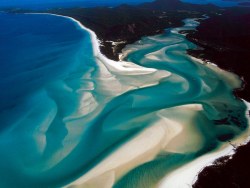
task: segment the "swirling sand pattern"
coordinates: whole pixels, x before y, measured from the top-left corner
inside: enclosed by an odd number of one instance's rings
[[[240,86],[241,82],[237,76],[211,65],[202,63],[192,58],[186,54],[186,50],[197,47],[185,39],[178,31],[195,28],[198,23],[194,20],[189,19],[185,20],[186,26],[179,28],[166,30],[165,34],[152,37],[146,37],[134,44],[127,46],[123,53],[123,61],[115,62],[108,60],[99,52],[96,39],[94,34],[74,20],[51,15],[24,15],[28,18],[39,19],[51,19],[58,23],[64,22],[64,27],[74,27],[77,34],[77,40],[69,38],[67,43],[61,43],[66,40],[63,36],[56,41],[49,41],[50,46],[54,47],[63,46],[68,47],[68,54],[61,50],[54,52],[57,62],[65,62],[56,69],[64,68],[62,72],[55,71],[55,76],[45,69],[43,74],[45,79],[37,84],[35,76],[29,77],[29,88],[34,80],[36,86],[21,99],[14,103],[4,103],[1,118],[0,152],[1,156],[0,169],[0,187],[56,187],[60,186],[105,188],[110,187],[155,187],[167,173],[205,153],[214,149],[223,142],[241,134],[247,127],[244,103],[233,96],[232,90]],[[46,36],[42,29],[44,21],[37,23],[41,30],[32,32],[34,36]],[[55,59],[39,59],[33,56],[34,63],[41,60],[40,65],[46,61],[54,65]],[[38,68],[29,67],[29,73],[34,71]],[[50,27],[55,30],[56,26],[47,25],[45,30]],[[50,37],[56,36],[58,32],[53,32]],[[30,22],[29,30],[35,22]],[[50,71],[56,70],[52,65]],[[19,15],[12,15],[15,19]]]

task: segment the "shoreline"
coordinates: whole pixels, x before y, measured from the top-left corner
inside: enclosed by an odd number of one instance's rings
[[[224,9],[210,5],[194,5],[190,6],[190,4],[182,2],[179,0],[170,0],[166,1],[162,0],[156,0],[149,3],[144,3],[134,6],[125,4],[110,8],[108,7],[83,8],[79,7],[71,8],[54,8],[40,11],[20,9],[7,9],[6,11],[10,13],[28,13],[26,12],[35,13],[47,13],[57,15],[62,15],[73,18],[81,23],[88,28],[95,32],[99,40],[100,46],[100,51],[108,58],[116,61],[119,60],[119,55],[124,47],[128,44],[132,44],[144,36],[152,36],[164,33],[165,28],[171,28],[183,26],[182,21],[186,18],[194,18],[202,16],[204,14],[212,14],[221,13]]]
[[[88,32],[90,35],[93,47],[93,52],[97,59],[101,59],[105,64],[105,66],[109,66],[120,71],[128,72],[139,71],[152,72],[157,70],[149,68],[142,67],[132,63],[130,69],[128,69],[127,64],[129,62],[121,61],[117,62],[109,59],[102,54],[100,50],[100,46],[101,44],[98,39],[97,36],[94,31],[91,30],[86,27],[79,21],[71,17],[61,15],[46,13],[30,13],[33,14],[44,14],[51,15],[55,16],[62,17],[69,19],[74,22],[81,28],[84,30],[88,31]],[[196,176],[198,173],[197,171]],[[206,164],[205,168],[207,166]],[[175,172],[174,170],[173,173]],[[109,158],[108,156],[107,158]],[[70,183],[69,185],[71,185]]]
[[[195,179],[197,179],[199,174],[202,170],[208,166],[210,166],[216,160],[222,157],[227,156],[231,156],[235,154],[235,149],[233,146],[229,145],[230,146],[222,146],[212,152],[198,158],[194,161],[185,165],[180,167],[180,169],[184,168],[185,170],[185,166],[190,166],[191,169],[197,165],[195,161],[198,161],[200,167],[195,170],[197,172],[193,173],[193,176],[189,178],[189,183],[194,183]],[[81,24],[81,22],[73,18],[65,16],[61,16],[67,18],[68,18],[75,22],[82,28],[86,30],[90,33],[91,37],[92,43],[94,46],[94,53],[98,56],[100,54],[105,61],[109,61],[113,63],[119,63],[105,57],[100,51],[100,46],[101,44],[98,39],[95,33],[91,30]],[[246,144],[247,140],[249,140],[249,131],[250,129],[249,129],[243,133],[243,135],[239,135],[239,138],[235,138],[235,141],[240,140],[237,146],[236,145],[237,148],[243,145],[242,143],[242,139],[244,140],[244,144]],[[204,163],[201,165],[199,161],[201,159],[203,161],[205,157],[205,160],[209,161],[208,163]],[[204,63],[204,60],[195,57],[190,55],[191,58],[195,58],[200,61]],[[179,172],[179,169],[172,171],[171,175]],[[201,19],[199,18],[195,18],[195,21],[197,21],[200,23],[198,19]],[[217,67],[219,65],[211,63],[212,65]],[[59,16],[61,15],[52,14],[51,15]],[[119,62],[123,61],[122,57]],[[72,186],[73,183],[68,184]],[[247,110],[248,111],[249,109],[249,105]],[[166,183],[164,180],[161,181]],[[249,104],[250,103],[244,102],[245,103]],[[143,131],[141,134],[145,133]],[[128,144],[131,142],[129,140]],[[243,136],[244,135],[244,139],[242,138]],[[244,99],[238,98],[242,100]],[[229,144],[225,144],[223,145],[227,145]],[[136,139],[136,138],[137,137],[133,138]],[[78,182],[78,180],[75,181]],[[249,122],[249,117],[248,120]],[[146,129],[145,132],[147,131]],[[168,183],[169,179],[167,182]]]
[[[243,176],[242,179],[246,178],[246,174],[245,175],[241,174],[235,174],[234,171],[232,175],[231,176],[232,171],[239,167],[241,171],[242,165],[247,167],[249,163],[245,165],[246,161],[242,161],[241,157],[242,159],[246,158],[250,155],[243,156],[246,154],[246,150],[249,149],[250,139],[250,125],[244,134],[245,136],[245,140],[240,140],[242,141],[238,144],[233,143],[229,142],[232,148],[232,152],[227,155],[222,155],[224,156],[219,157],[213,161],[208,165],[203,167],[197,175],[195,179],[192,183],[192,187],[197,188],[203,187],[205,188],[209,188],[212,186],[222,186],[220,185],[229,186],[248,186],[249,184],[247,180],[241,182],[237,182],[240,181],[236,178],[235,180],[234,174],[235,175],[240,177]],[[248,112],[250,109],[250,103],[242,99],[246,105]],[[239,160],[240,157],[242,164],[241,165],[236,167],[235,161]],[[249,115],[245,114],[248,121],[249,126],[250,124],[250,120]],[[224,167],[229,164],[231,164],[231,166],[233,162],[233,166],[229,167]],[[229,183],[228,178],[232,178],[230,182]],[[226,178],[226,182],[223,182],[224,178]],[[220,179],[215,179],[215,177],[219,178]],[[242,183],[243,182],[243,184],[239,184]],[[248,171],[245,172],[247,173]]]
[[[250,137],[249,132],[250,134],[250,126],[243,134],[238,136],[237,138],[233,139],[234,145],[236,141],[237,145],[233,146],[226,143],[222,146],[219,148],[202,156],[187,164],[178,168],[168,175],[160,182],[158,187],[163,188],[163,186],[166,182],[168,187],[169,186],[169,182],[173,181],[172,177],[176,180],[180,178],[183,178],[183,176],[179,177],[178,173],[184,173],[189,174],[189,179],[187,183],[191,185],[197,181],[198,177],[198,176],[203,169],[209,166],[213,165],[214,162],[222,157],[232,157],[237,151],[235,150],[240,147],[248,144]],[[250,109],[250,104],[239,97],[235,95],[239,100],[243,100],[247,107],[246,111],[247,113]],[[237,90],[243,90],[245,84],[243,79],[239,77],[241,79],[242,83],[242,84],[241,88],[234,89],[233,92]],[[194,56],[190,55],[190,58],[194,58],[203,63],[205,63],[204,59],[197,58]],[[200,25],[200,19],[205,20],[208,16],[204,15],[205,18],[194,18],[194,21],[198,21]],[[248,120],[248,125],[250,125],[250,121],[249,116],[245,115]],[[218,65],[213,63],[208,63],[213,66],[218,67]],[[97,37],[93,31],[92,31],[96,39],[98,41]],[[124,58],[119,58],[120,61],[123,61]],[[190,174],[191,170],[193,175],[191,177]],[[201,160],[204,163],[200,164]],[[123,54],[120,56],[122,57],[125,55]],[[222,70],[227,71],[227,70],[222,69]],[[185,169],[186,167],[190,169]],[[237,140],[238,140],[239,143],[237,143]],[[177,177],[174,176],[177,174]],[[208,162],[204,162],[204,160],[206,161]],[[99,45],[101,45],[100,42]]]
[[[72,22],[77,24],[78,26],[84,30],[85,30],[89,33],[91,37],[92,45],[94,45],[93,51],[96,56],[97,56],[98,53],[100,53],[100,47],[99,49],[100,43],[98,41],[96,34],[91,30],[83,25],[82,23],[81,25],[81,22],[71,17],[57,14],[49,13],[22,13],[24,14],[45,15],[49,15],[59,17],[65,18],[71,20]]]
[[[242,100],[247,106],[246,112],[246,116],[249,126],[249,114],[250,110],[249,105],[249,89],[250,79],[248,75],[248,63],[250,59],[246,52],[244,50],[249,51],[249,47],[247,45],[247,41],[249,41],[249,25],[247,28],[246,20],[247,14],[243,8],[243,13],[236,12],[237,17],[232,16],[230,10],[228,10],[221,16],[215,17],[201,24],[200,28],[198,28],[196,32],[188,34],[187,38],[192,42],[203,48],[204,49],[192,50],[188,51],[188,55],[201,59],[205,62],[215,62],[217,66],[226,71],[234,73],[241,79],[242,83],[240,88],[235,89],[232,91],[234,95],[238,100]],[[247,172],[249,172],[248,168],[249,164],[247,159],[250,155],[249,149],[250,147],[249,136],[242,144],[235,147],[235,151],[234,155],[221,157],[213,162],[213,164],[202,169],[198,176],[198,181],[193,184],[194,188],[205,187],[203,188],[217,187],[222,185],[222,184],[228,187],[231,186],[243,187],[241,186],[249,187],[250,183],[243,180],[248,177]],[[235,26],[232,24],[236,23],[239,18],[241,19],[239,26],[241,33],[244,37],[241,36],[237,42],[237,30],[229,28]],[[216,33],[224,32],[225,33],[222,37],[222,42],[218,42],[221,40],[215,40]],[[211,32],[210,37],[206,38],[207,32]],[[228,24],[226,20],[231,20]],[[225,32],[224,28],[228,28]],[[219,27],[213,27],[217,25]],[[233,179],[230,181],[227,179]]]
[[[233,91],[235,96],[239,98],[243,98],[245,100],[250,101],[250,83],[249,68],[248,64],[250,59],[249,53],[250,45],[249,46],[250,37],[249,33],[250,29],[249,24],[250,12],[250,8],[236,8],[227,10],[221,15],[217,15],[212,17],[208,20],[201,23],[196,32],[188,33],[187,39],[201,47],[197,49],[188,51],[189,55],[199,58],[206,62],[212,62],[218,65],[220,68],[236,74],[241,78],[242,82],[242,86],[239,88]]]
[[[182,166],[165,177],[160,183],[159,188],[164,188],[170,186],[171,188],[171,186],[175,187],[176,185],[174,183],[181,179],[184,180],[186,185],[190,185],[191,186],[197,182],[199,174],[204,170],[204,169],[214,165],[214,162],[222,158],[228,158],[228,160],[231,160],[236,153],[238,148],[244,146],[245,146],[249,143],[250,139],[250,125],[247,130],[245,132],[234,139],[229,143],[225,143],[218,148],[197,158],[193,161]],[[243,100],[247,107],[247,110],[250,110],[250,103],[247,102]],[[246,115],[248,122],[249,126],[250,124],[250,120],[249,116]],[[179,186],[183,185],[184,184],[180,184]],[[182,177],[186,177],[187,178],[182,178]],[[193,172],[195,171],[196,173]]]

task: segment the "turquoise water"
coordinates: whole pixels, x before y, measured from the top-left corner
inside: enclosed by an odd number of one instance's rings
[[[128,188],[137,187],[155,187],[163,177],[177,167],[219,146],[221,141],[225,141],[231,139],[245,129],[247,125],[244,116],[245,108],[241,101],[235,99],[232,94],[233,84],[232,80],[228,80],[223,77],[220,72],[215,71],[211,67],[192,59],[186,54],[186,50],[196,48],[194,44],[186,40],[184,35],[179,34],[177,31],[193,29],[199,23],[192,19],[185,19],[183,27],[166,30],[165,34],[152,37],[145,37],[140,41],[132,45],[128,45],[123,52],[125,55],[124,59],[146,67],[153,67],[158,69],[170,71],[172,75],[166,79],[162,80],[158,85],[140,90],[135,91],[138,95],[143,96],[139,103],[144,104],[144,109],[148,108],[153,111],[161,109],[165,109],[165,117],[178,116],[178,119],[182,119],[184,115],[180,112],[172,113],[172,107],[195,103],[202,104],[204,111],[198,112],[192,120],[193,125],[199,127],[199,133],[203,138],[202,147],[185,153],[180,153],[166,152],[162,153],[152,161],[141,165],[131,171],[118,182],[115,187],[124,187]],[[189,140],[184,141],[189,143]],[[146,98],[145,96],[151,96]]]
[[[242,101],[235,99],[232,93],[232,89],[241,85],[238,77],[210,65],[202,64],[186,55],[186,50],[197,47],[188,41],[178,31],[184,29],[194,29],[198,23],[193,20],[185,20],[186,26],[179,28],[166,30],[165,34],[151,37],[146,37],[134,44],[128,45],[124,51],[124,60],[152,69],[141,68],[130,71],[127,64],[122,70],[114,67],[112,63],[119,65],[121,62],[109,62],[99,54],[93,54],[94,48],[89,31],[79,27],[76,22],[66,18],[49,15],[17,15],[1,14],[0,21],[2,28],[0,32],[1,49],[0,116],[1,127],[0,138],[0,187],[56,187],[66,185],[87,174],[121,148],[135,138],[147,128],[152,127],[160,120],[160,126],[167,128],[166,137],[171,136],[172,122],[180,124],[187,134],[178,138],[160,149],[154,158],[144,163],[136,163],[116,177],[115,187],[153,187],[169,172],[191,160],[215,148],[225,141],[229,140],[243,132],[247,127],[245,116],[246,107]],[[100,181],[100,176],[93,177],[94,181]],[[135,153],[136,148],[131,148],[131,156]],[[199,105],[199,109],[194,108],[187,105]]]

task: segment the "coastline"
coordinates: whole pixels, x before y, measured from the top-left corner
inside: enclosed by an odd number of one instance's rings
[[[90,34],[92,42],[92,45],[94,45],[93,51],[96,56],[100,53],[100,47],[99,49],[100,43],[98,41],[96,34],[91,30],[80,23],[81,22],[71,17],[66,16],[57,14],[49,13],[22,13],[25,14],[46,15],[51,15],[53,16],[65,18],[70,20],[74,23],[75,23],[81,28],[84,30],[88,31]]]
[[[246,136],[245,140],[242,140],[238,145],[232,142],[230,144],[232,148],[232,152],[226,155],[219,157],[210,164],[203,167],[197,175],[195,181],[192,182],[192,187],[197,188],[203,187],[205,188],[209,188],[212,186],[220,187],[224,186],[229,187],[249,187],[249,182],[246,178],[248,174],[248,170],[249,162],[248,162],[250,138],[250,129],[249,127],[246,133],[245,131]],[[243,100],[247,107],[248,112],[250,109],[250,103]],[[250,119],[248,114],[246,114],[247,119],[250,126]],[[229,178],[232,181],[228,181]]]
[[[206,62],[212,62],[216,64],[221,68],[239,75],[239,76],[243,82],[241,88],[235,90],[234,93],[236,97],[241,98],[245,100],[250,101],[250,94],[249,89],[250,85],[249,68],[248,64],[250,60],[250,44],[249,46],[250,37],[249,33],[250,29],[249,24],[250,12],[250,8],[232,8],[227,10],[221,15],[213,16],[208,20],[201,23],[196,32],[188,33],[187,38],[194,43],[201,47],[195,50],[189,50],[188,53],[192,56],[197,57],[201,59]]]
[[[201,23],[196,32],[187,34],[187,38],[199,46],[203,47],[203,49],[193,50],[188,51],[189,55],[199,58],[206,62],[214,62],[221,68],[230,72],[232,72],[238,75],[242,81],[241,87],[232,91],[238,100],[243,100],[247,107],[246,116],[249,122],[249,103],[244,100],[249,101],[249,85],[250,81],[249,76],[248,63],[250,59],[247,50],[249,51],[249,46],[247,46],[249,39],[249,25],[246,18],[249,14],[245,8],[241,13],[236,9],[234,14],[231,13],[232,10],[228,10],[220,17],[213,18],[207,22]],[[247,138],[245,142],[235,147],[234,155],[221,157],[213,162],[213,164],[202,169],[198,176],[198,181],[193,183],[193,187],[196,188],[204,187],[205,188],[226,186],[228,187],[232,186],[243,187],[249,187],[250,183],[246,180],[248,176],[249,169],[247,167],[249,164],[247,159],[250,155],[249,149],[250,145],[249,138]],[[218,38],[216,41],[216,34],[226,33],[222,37],[222,43]],[[237,23],[237,19],[239,19],[240,27],[236,27],[234,23]],[[237,40],[237,30],[240,30],[239,42]],[[210,29],[210,37],[206,38]],[[227,180],[231,178],[231,182]],[[219,26],[217,30],[216,25]],[[231,39],[229,38],[231,33]]]
[[[221,162],[226,162],[232,159],[236,152],[239,147],[245,146],[249,143],[250,137],[250,127],[241,135],[239,137],[232,140],[229,145],[226,143],[221,146],[214,151],[208,153],[181,167],[175,171],[174,171],[168,175],[160,182],[159,187],[160,188],[170,187],[173,188],[182,186],[183,188],[183,184],[182,182],[185,182],[187,188],[192,187],[192,185],[196,184],[197,188],[200,188],[201,184],[200,186],[197,182],[200,173],[205,169],[213,166],[215,162],[216,161],[222,158],[227,158]],[[247,110],[250,110],[250,103],[244,101],[247,107]],[[247,121],[248,119],[248,123],[250,126],[250,119],[248,115],[246,115]],[[182,181],[178,186],[178,184],[180,179],[182,179]],[[209,187],[209,184],[206,186]],[[175,183],[178,182],[177,184]]]
[[[182,21],[186,18],[194,18],[202,16],[204,14],[212,14],[221,13],[224,9],[210,5],[192,5],[188,3],[181,2],[180,0],[156,0],[149,3],[142,3],[136,6],[123,4],[115,7],[77,8],[55,8],[39,11],[19,9],[10,9],[5,11],[12,13],[25,13],[29,12],[48,13],[67,16],[75,19],[84,24],[88,28],[94,31],[99,40],[100,46],[100,51],[108,58],[116,61],[119,60],[119,55],[124,47],[128,44],[132,44],[144,36],[152,36],[164,33],[165,28],[173,28],[182,26]]]
[[[159,186],[160,187],[167,183],[172,182],[172,178],[176,178],[175,175],[179,173],[186,173],[187,168],[194,170],[192,174],[194,175],[188,177],[190,178],[187,180],[190,185],[194,182],[198,175],[201,170],[210,165],[213,164],[213,161],[223,156],[233,155],[236,148],[230,145],[231,146],[225,147],[227,146],[222,146],[214,151],[203,156],[198,158],[194,161],[185,165],[174,171],[169,175],[166,176],[162,181]],[[105,57],[100,51],[100,48],[99,48],[101,44],[97,38],[96,34],[94,32],[83,25],[80,22],[73,18],[65,16],[61,16],[67,18],[68,18],[75,22],[83,29],[87,30],[91,35],[92,43],[94,46],[94,52],[96,56],[102,59],[109,64],[112,66],[116,66],[111,64],[115,63],[113,64],[119,63]],[[242,139],[246,141],[247,140],[249,139],[249,130],[245,131],[244,135],[244,139],[243,139],[243,135],[238,136],[241,138],[236,138],[233,143],[237,143],[237,140],[239,140],[238,146],[242,143]],[[71,186],[75,187],[77,185],[81,184],[80,186],[81,188],[83,181],[84,183],[84,179],[80,178],[67,186],[71,187]],[[146,135],[150,128],[149,129],[142,132],[141,135],[145,134]],[[157,125],[154,129],[152,126],[152,132],[155,128],[155,132],[158,128],[157,127]],[[129,140],[128,145],[133,143],[134,142]],[[205,62],[201,59],[197,58],[198,61]],[[141,159],[140,163],[146,162]],[[62,15],[50,14],[56,16],[60,16]],[[152,156],[148,158],[147,159],[147,160],[151,158],[152,160]],[[217,66],[216,64],[212,64],[213,66]],[[112,178],[113,180],[113,175],[111,175],[111,180]],[[191,58],[195,58],[196,57],[190,56]],[[204,163],[200,164],[201,160]],[[117,174],[122,174],[125,172],[121,173],[121,172]],[[182,177],[176,176],[180,179]],[[121,68],[119,66],[115,68]],[[151,155],[155,156],[155,154],[151,154]],[[108,178],[105,175],[104,178]],[[96,182],[93,184],[97,183],[101,182]],[[99,185],[104,185],[102,183]],[[107,174],[107,176],[110,176],[110,175]],[[249,107],[248,105],[248,109],[249,111]],[[197,168],[197,164],[199,164],[198,166]],[[123,147],[126,148],[126,146]],[[119,151],[116,152],[119,153]],[[121,62],[122,58],[120,61]],[[130,70],[133,71],[135,70]],[[249,117],[248,120],[249,122]],[[226,145],[228,144],[223,144]]]
[[[176,183],[178,179],[184,179],[185,176],[186,178],[186,184],[187,184],[191,185],[195,183],[198,178],[199,173],[205,168],[209,166],[213,165],[214,162],[222,157],[227,157],[231,159],[231,158],[235,153],[238,147],[248,144],[249,138],[250,128],[249,127],[244,133],[237,138],[231,141],[229,146],[225,146],[229,144],[225,144],[219,148],[212,152],[198,158],[194,161],[185,165],[184,166],[179,168],[168,175],[160,182],[158,187],[163,188],[166,186],[173,185],[173,187],[177,187]],[[194,58],[202,63],[206,62],[205,61],[201,59],[194,56],[190,55],[190,58]],[[245,101],[244,102],[248,108],[247,108],[246,112],[250,111],[249,103]],[[248,120],[248,125],[250,125],[250,120],[248,115],[245,116]],[[218,67],[218,65],[213,63],[209,63],[213,66]],[[199,21],[200,18],[196,18],[195,21]],[[243,86],[244,84],[243,79],[242,81]],[[120,58],[120,61],[124,59]],[[183,176],[179,175],[183,173]],[[233,143],[233,146],[230,144]],[[239,89],[243,89],[245,88],[241,88]]]
[[[121,61],[117,62],[109,59],[102,54],[100,50],[100,46],[101,44],[99,40],[98,41],[97,36],[94,32],[83,25],[82,26],[81,22],[73,18],[66,16],[59,15],[55,14],[45,13],[36,13],[39,14],[46,14],[50,15],[63,17],[71,20],[74,22],[80,27],[85,30],[89,32],[91,37],[93,47],[93,51],[96,57],[102,61],[103,62],[104,62],[106,67],[109,67],[110,70],[118,70],[124,74],[132,75],[135,74],[135,75],[142,74],[147,74],[147,73],[156,71],[155,69],[147,68],[128,62]],[[160,128],[154,128],[152,130],[157,130]],[[113,178],[113,175],[112,172],[110,176]],[[118,173],[122,174],[121,172]],[[160,134],[160,132],[157,133]],[[212,158],[211,156],[210,160]],[[72,184],[68,185],[71,186],[71,185]]]

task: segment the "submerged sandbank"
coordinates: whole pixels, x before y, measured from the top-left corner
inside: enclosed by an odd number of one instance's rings
[[[153,150],[150,148],[140,148],[140,140],[144,134],[147,135],[147,130],[129,142],[127,147],[132,149],[134,146],[136,151],[134,156],[132,152],[130,154],[133,160],[129,160],[129,158],[124,159],[122,158],[130,149],[123,149],[127,146],[125,145],[119,150],[118,150],[113,154],[102,162],[95,168],[74,183],[69,185],[76,186],[84,186],[95,187],[95,185],[103,185],[105,181],[104,179],[109,177],[107,188],[113,185],[118,178],[126,172],[135,167],[152,159],[160,152],[159,145],[162,150],[162,142],[166,144],[170,144],[172,139],[177,143],[179,142],[175,140],[179,136],[180,141],[183,142],[183,136],[185,139],[183,128],[179,123],[174,123],[173,121],[166,119],[166,121],[173,125],[175,127],[172,131],[170,130],[173,134],[172,136],[168,135],[168,141],[159,141],[163,139],[157,132],[158,126],[153,126],[147,129],[155,129],[153,133],[157,135],[158,143],[154,146],[155,151],[147,152],[141,149]],[[201,169],[210,162],[219,157],[228,154],[228,152],[233,151],[231,146],[225,147],[229,144],[225,144],[215,151],[211,152],[212,153],[199,158],[180,169],[176,171],[176,173],[182,172],[180,173],[187,178],[188,183],[193,183],[189,181],[193,181],[194,178]],[[219,72],[226,81],[227,79],[229,84],[233,80],[234,82],[233,87],[237,87],[240,83],[232,73],[230,76],[222,70],[216,68],[210,67],[215,71]],[[171,186],[177,186],[176,184],[172,184],[171,185],[175,171],[171,174],[159,185],[169,186],[169,182]],[[179,152],[182,150],[178,150],[178,146],[176,149],[174,145],[164,151]],[[146,56],[151,60],[158,61],[157,57],[150,54]],[[178,133],[176,136],[176,131],[180,126],[179,132],[183,132],[181,137]],[[185,169],[191,169],[193,173],[188,176],[187,175],[188,170]],[[91,180],[94,176],[101,181]],[[145,153],[145,161],[140,158]],[[96,36],[92,33],[95,41],[97,41]],[[145,137],[143,142],[147,143],[147,138]],[[134,51],[126,51],[125,54],[127,54]],[[188,27],[192,26],[196,26],[191,23],[191,25],[187,25]],[[124,169],[124,162],[126,165],[127,169]],[[137,151],[141,154],[138,156]],[[116,166],[112,161],[116,162]],[[105,172],[105,167],[108,169]],[[98,43],[95,42],[97,47]],[[117,63],[116,61],[111,63]],[[103,176],[104,178],[100,178]],[[192,59],[192,57],[189,58]]]
[[[149,187],[157,185],[165,175],[196,158],[198,152],[205,153],[212,140],[217,141],[211,144],[221,145],[219,138],[229,134],[237,135],[244,131],[244,119],[241,123],[241,112],[245,108],[239,101],[235,101],[230,93],[231,89],[239,85],[237,77],[212,67],[202,65],[185,54],[186,49],[194,46],[185,40],[177,31],[154,37],[146,38],[139,42],[126,48],[124,52],[126,57],[124,61],[115,62],[108,59],[100,53],[98,40],[94,32],[90,31],[74,19],[61,16],[72,21],[79,28],[89,33],[93,47],[93,55],[79,57],[80,65],[71,73],[64,78],[44,88],[42,95],[51,106],[49,114],[45,120],[37,124],[38,129],[31,128],[28,137],[30,142],[35,140],[37,151],[32,150],[38,157],[31,161],[37,165],[35,169],[31,167],[25,169],[24,176],[27,180],[44,175],[42,182],[50,178],[45,175],[53,172],[53,177],[59,181],[67,182],[68,186],[93,187],[103,186],[110,187],[142,187],[147,182]],[[232,117],[239,115],[239,126],[233,122],[228,126],[223,124],[217,126],[214,121],[219,120],[228,116],[229,109]],[[46,135],[55,118],[58,124],[53,124],[53,134]],[[40,108],[37,108],[31,119],[38,116]],[[51,151],[47,155],[46,159],[42,158],[45,151]],[[88,64],[87,68],[83,66],[89,59],[92,63]],[[28,160],[31,155],[24,155],[24,159]],[[60,177],[70,178],[62,181]],[[45,102],[42,107],[48,108]],[[226,85],[232,81],[234,85]],[[84,63],[81,58],[87,58]],[[62,172],[60,169],[68,169]],[[6,134],[6,138],[10,135]]]

